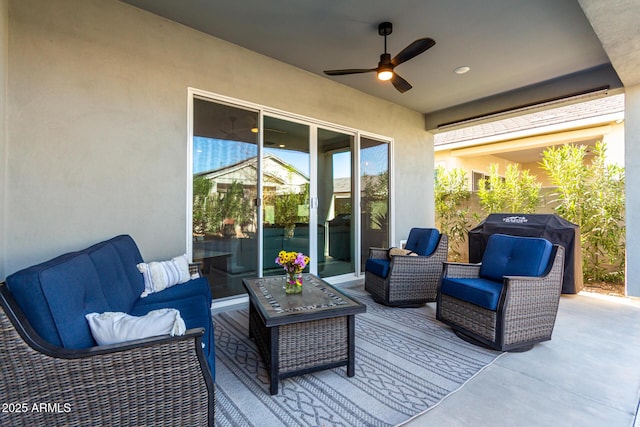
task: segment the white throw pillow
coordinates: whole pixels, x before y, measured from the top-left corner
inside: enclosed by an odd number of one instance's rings
[[[91,333],[98,345],[106,345],[155,336],[170,334],[171,336],[184,335],[186,329],[185,324],[178,310],[169,308],[152,310],[144,316],[132,316],[128,314],[120,312],[90,313],[85,316],[91,329]]]
[[[186,254],[172,258],[173,259],[166,261],[143,263],[137,264],[137,268],[143,275],[145,287],[141,297],[145,297],[151,293],[158,292],[174,285],[187,282],[192,278],[189,269],[189,265]]]
[[[190,273],[189,264],[186,254],[185,254],[175,257],[171,260],[178,269],[180,275],[178,283],[184,283],[188,281],[192,278]]]

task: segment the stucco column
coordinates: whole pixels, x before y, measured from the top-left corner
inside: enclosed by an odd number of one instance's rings
[[[5,210],[7,209],[6,196],[7,147],[6,114],[7,86],[8,60],[8,0],[0,0],[0,281],[4,280],[5,276],[6,229]]]
[[[626,279],[627,295],[633,297],[640,297],[640,248],[640,201],[640,193],[638,189],[640,185],[640,85],[625,87],[625,164],[626,186]]]

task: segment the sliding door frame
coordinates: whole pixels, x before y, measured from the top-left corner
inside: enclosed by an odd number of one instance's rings
[[[349,274],[324,278],[330,283],[338,283],[362,277],[361,266],[361,251],[360,244],[362,236],[361,212],[360,143],[362,136],[388,144],[389,164],[389,242],[391,246],[395,240],[394,177],[394,140],[390,137],[376,134],[265,106],[191,87],[187,89],[187,142],[186,228],[185,233],[188,259],[192,259],[193,187],[194,98],[217,103],[221,103],[257,111],[259,120],[258,133],[258,163],[259,167],[256,204],[257,212],[257,267],[258,273],[261,277],[264,267],[262,258],[263,248],[263,188],[262,165],[264,154],[264,138],[263,125],[265,116],[302,123],[310,127],[309,143],[310,157],[310,196],[310,223],[317,224],[317,209],[318,199],[317,180],[318,176],[317,165],[317,142],[318,128],[344,133],[354,137],[354,145],[352,153],[353,200],[354,242],[355,249],[354,254],[355,272]],[[317,233],[310,233],[310,257],[317,259]],[[310,271],[317,275],[317,269]]]

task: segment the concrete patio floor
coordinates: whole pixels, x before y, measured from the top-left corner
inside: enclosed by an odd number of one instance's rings
[[[552,340],[535,346],[532,350],[524,353],[505,353],[461,388],[428,411],[402,425],[409,427],[430,426],[573,426],[640,427],[637,413],[640,396],[640,300],[601,296],[582,292],[577,295],[563,295]]]

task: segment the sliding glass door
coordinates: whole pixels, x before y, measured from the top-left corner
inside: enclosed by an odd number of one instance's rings
[[[215,299],[244,294],[242,278],[257,275],[257,210],[255,201],[257,197],[258,169],[258,112],[195,98],[193,105],[193,148],[192,257],[195,262],[201,262],[203,272],[209,279]]]
[[[389,197],[390,193],[389,180],[390,148],[388,142],[364,137],[360,138],[360,179],[361,195],[360,199],[361,213],[361,271],[363,271],[370,247],[390,247],[390,224],[389,217],[390,209]]]
[[[263,275],[283,275],[283,269],[274,262],[281,250],[300,252],[310,256],[310,126],[279,118],[264,116],[264,135],[262,163],[262,196],[263,216],[262,223],[263,249]]]
[[[319,128],[317,132],[317,188],[318,202],[317,217],[319,242],[317,264],[319,277],[326,277],[336,276],[355,272],[355,221],[353,221],[354,199],[353,162],[354,136],[332,130]]]
[[[209,278],[214,299],[244,295],[243,278],[283,274],[283,269],[274,262],[281,250],[301,252],[312,258],[306,270],[323,278],[359,276],[370,246],[389,246],[389,180],[390,142],[361,136],[357,133],[305,119],[245,106],[240,102],[220,101],[193,95],[192,153],[192,190],[190,240],[192,260],[201,263],[203,273]]]

